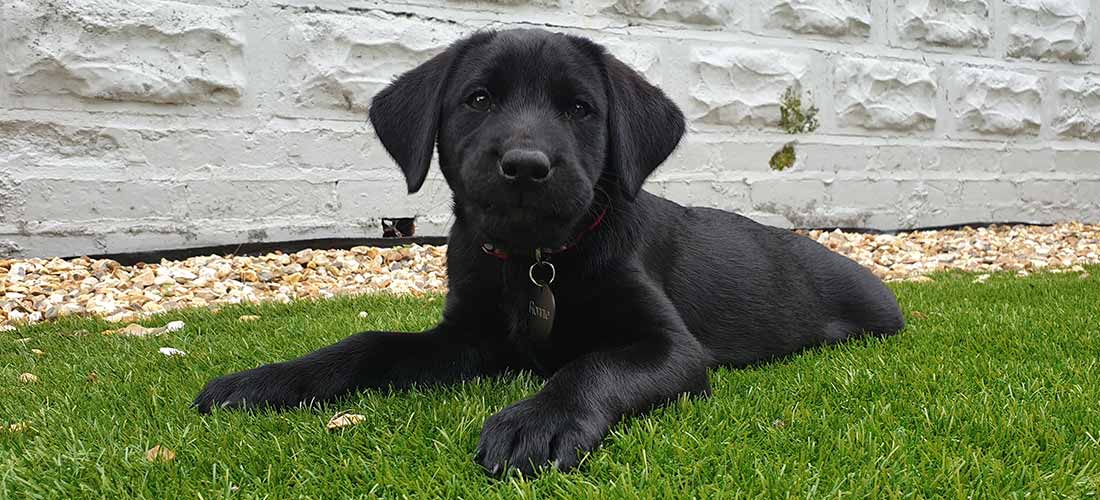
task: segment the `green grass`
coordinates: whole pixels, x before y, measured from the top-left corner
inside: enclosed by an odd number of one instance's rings
[[[910,323],[902,334],[883,340],[869,339],[812,351],[753,369],[713,371],[713,398],[682,401],[617,426],[603,448],[588,457],[577,474],[550,474],[532,481],[487,479],[471,461],[483,419],[509,403],[537,392],[540,382],[528,376],[478,380],[461,386],[393,394],[364,393],[317,411],[197,414],[187,405],[210,377],[305,353],[361,329],[419,330],[435,322],[443,299],[368,297],[286,305],[226,307],[219,315],[197,310],[172,313],[147,322],[156,326],[177,318],[188,323],[184,331],[153,339],[105,337],[95,333],[109,326],[94,320],[68,320],[0,334],[0,423],[30,422],[31,431],[0,434],[0,498],[376,497],[397,498],[588,497],[639,498],[826,497],[848,495],[883,497],[1082,497],[1100,492],[1100,269],[1092,267],[1090,280],[1071,275],[1043,275],[1022,279],[997,274],[984,285],[971,284],[971,275],[938,275],[935,283],[894,285]],[[367,415],[367,422],[339,433],[326,433],[323,425],[334,412],[346,409]],[[143,454],[156,443],[178,452],[170,463],[148,463]],[[156,351],[166,345],[189,352],[185,358],[166,358]],[[21,372],[33,372],[40,381],[29,385],[16,380]],[[263,319],[248,324],[236,321],[241,314],[260,314]],[[65,335],[82,328],[94,333],[84,336]],[[90,371],[98,372],[98,382],[85,381]]]

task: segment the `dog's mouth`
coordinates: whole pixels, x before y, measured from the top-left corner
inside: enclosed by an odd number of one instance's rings
[[[521,206],[484,202],[474,204],[476,220],[485,243],[490,243],[500,247],[516,249],[555,248],[563,244],[568,238],[568,233],[573,224],[572,217],[558,213]]]

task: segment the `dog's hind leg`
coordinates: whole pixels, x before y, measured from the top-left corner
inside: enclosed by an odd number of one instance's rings
[[[894,294],[877,278],[870,271],[859,267],[848,279],[849,283],[843,292],[833,299],[841,318],[830,323],[827,329],[847,329],[849,337],[867,334],[879,336],[887,336],[898,332],[904,328],[904,318]]]

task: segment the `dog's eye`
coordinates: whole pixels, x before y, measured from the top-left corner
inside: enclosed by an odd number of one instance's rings
[[[482,112],[487,111],[491,108],[492,100],[488,92],[484,90],[477,90],[467,97],[465,104],[476,111]]]
[[[567,113],[570,118],[575,120],[583,118],[587,116],[591,113],[591,109],[589,105],[582,101],[578,100],[571,105]]]

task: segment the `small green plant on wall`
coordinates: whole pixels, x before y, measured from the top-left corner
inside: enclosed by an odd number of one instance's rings
[[[796,153],[794,147],[793,142],[788,142],[778,151],[774,153],[769,162],[772,169],[776,171],[782,171],[794,165],[796,158]]]
[[[780,116],[779,127],[789,134],[801,134],[812,133],[820,126],[817,118],[818,108],[810,104],[804,108],[801,97],[794,87],[788,87],[780,97]],[[787,143],[771,157],[769,164],[773,170],[782,171],[793,166],[797,158],[793,140]]]

